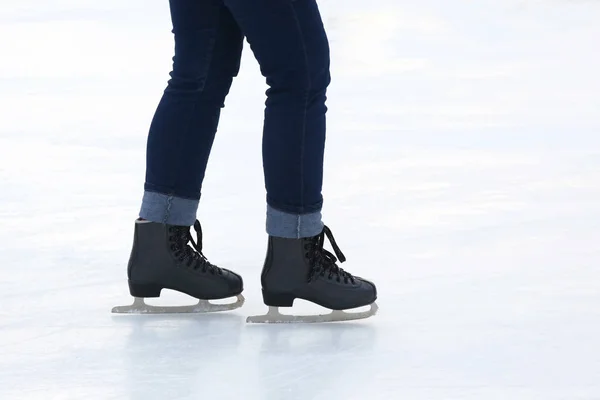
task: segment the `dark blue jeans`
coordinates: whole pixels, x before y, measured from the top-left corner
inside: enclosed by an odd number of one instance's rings
[[[151,221],[190,226],[195,218],[206,168],[225,98],[239,69],[244,36],[246,37],[265,77],[268,85],[263,134],[263,162],[267,199],[267,232],[273,236],[294,237],[314,236],[321,231],[323,163],[326,123],[326,90],[330,82],[329,45],[316,0],[169,0],[176,46],[171,77],[152,121],[148,138],[145,192],[140,216]]]

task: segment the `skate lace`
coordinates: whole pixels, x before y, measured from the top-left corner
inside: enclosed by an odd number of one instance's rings
[[[343,279],[344,284],[355,283],[355,278],[348,272],[339,267],[336,263],[339,259],[340,264],[347,261],[336,242],[330,229],[325,225],[323,231],[318,235],[305,244],[306,255],[311,262],[312,267],[307,281],[310,282],[318,276],[326,277],[330,280],[335,278],[340,283]],[[324,245],[325,237],[327,237],[336,255],[324,249]]]
[[[222,269],[210,263],[206,257],[202,254],[202,231],[200,223],[197,219],[193,226],[198,240],[194,240],[189,227],[181,226],[173,226],[169,227],[169,239],[171,242],[171,248],[180,263],[186,262],[187,266],[196,270],[200,270],[204,273],[219,274],[223,273]],[[192,245],[190,247],[188,243]]]

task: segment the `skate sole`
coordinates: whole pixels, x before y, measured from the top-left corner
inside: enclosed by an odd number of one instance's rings
[[[236,295],[236,300],[234,303],[222,304],[216,304],[206,300],[199,300],[197,304],[186,306],[157,306],[146,304],[144,298],[139,297],[135,297],[132,305],[112,307],[112,313],[121,314],[186,314],[195,313],[199,314],[226,311],[230,311],[242,307],[245,301],[244,295]]]
[[[279,307],[270,306],[266,315],[251,316],[247,317],[246,323],[323,323],[347,321],[365,319],[374,316],[378,310],[378,306],[376,303],[372,303],[369,310],[362,312],[349,312],[337,310],[334,310],[330,313],[318,315],[303,315],[299,316],[293,315],[280,314]]]

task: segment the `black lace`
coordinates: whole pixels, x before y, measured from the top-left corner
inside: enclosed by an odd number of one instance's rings
[[[182,226],[171,226],[168,228],[169,234],[169,239],[171,243],[171,249],[179,262],[186,263],[187,267],[192,268],[195,270],[200,270],[204,273],[219,274],[223,273],[222,269],[210,263],[206,257],[202,254],[202,231],[200,223],[197,219],[193,226],[197,237],[197,241],[195,241],[190,231],[190,227]],[[191,247],[187,244],[191,244]]]
[[[308,279],[309,282],[318,276],[327,277],[328,280],[335,279],[339,282],[343,280],[346,285],[348,282],[355,283],[355,278],[349,273],[345,271],[336,264],[338,258],[340,263],[347,261],[337,244],[330,229],[325,225],[323,231],[318,235],[313,238],[309,239],[305,245],[306,255],[311,262],[312,267]],[[327,237],[332,245],[335,255],[324,249],[324,245],[325,237]]]

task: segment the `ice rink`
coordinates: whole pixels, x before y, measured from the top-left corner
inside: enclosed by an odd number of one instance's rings
[[[240,73],[227,101],[208,168],[199,215],[203,225],[205,254],[213,262],[244,275],[246,306],[229,314],[181,316],[114,316],[110,308],[130,302],[126,281],[126,265],[143,188],[146,135],[152,115],[168,79],[173,46],[167,0],[0,0],[0,399],[5,400],[197,400],[599,400],[600,391],[600,1],[330,0],[320,2],[332,49],[332,84],[329,90],[324,219],[348,259],[343,268],[378,283],[380,314],[361,322],[309,325],[246,325],[245,316],[264,312],[259,276],[266,249],[264,189],[260,149],[265,83],[247,45]],[[191,303],[190,298],[166,292],[161,304]],[[320,308],[299,302],[293,312],[314,313]]]

